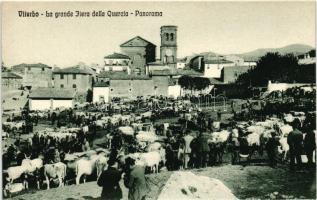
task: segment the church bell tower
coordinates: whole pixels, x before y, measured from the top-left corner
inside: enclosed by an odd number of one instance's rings
[[[162,26],[161,29],[161,34],[160,32],[161,39],[160,56],[161,60],[163,63],[168,65],[171,64],[176,64],[177,60],[177,26]]]

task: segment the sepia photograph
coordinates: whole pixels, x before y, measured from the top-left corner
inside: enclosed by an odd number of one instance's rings
[[[316,2],[312,0],[302,1],[241,1],[105,1],[25,2],[11,1],[1,2],[1,140],[2,198],[10,200],[212,200],[255,199],[316,199]]]

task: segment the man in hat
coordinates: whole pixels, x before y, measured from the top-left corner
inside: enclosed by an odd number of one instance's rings
[[[145,177],[145,167],[140,165],[136,165],[135,160],[131,159],[132,158],[127,158],[126,163],[129,168],[130,168],[130,172],[128,172],[127,176],[126,185],[129,189],[128,199],[131,200],[145,200],[146,196],[146,195],[148,192],[148,188]]]
[[[289,146],[290,160],[290,169],[293,170],[294,170],[295,164],[295,159],[297,164],[298,169],[300,169],[302,164],[301,157],[303,141],[303,135],[301,131],[299,130],[300,124],[300,123],[299,119],[296,118],[293,122],[293,131],[290,132],[287,138],[287,142]]]
[[[101,199],[110,200],[117,200],[122,199],[122,191],[120,187],[119,183],[121,179],[122,172],[118,169],[118,164],[115,159],[109,159],[108,162],[108,169],[102,172],[97,181],[98,186],[102,187]]]

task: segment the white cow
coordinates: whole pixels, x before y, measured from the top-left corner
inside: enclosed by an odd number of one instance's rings
[[[282,154],[283,154],[283,159],[285,162],[287,154],[289,152],[289,148],[290,148],[287,142],[287,137],[283,137],[279,140],[280,146],[278,149],[279,153]]]
[[[140,159],[143,163],[144,161],[145,166],[150,167],[151,171],[154,172],[158,173],[158,170],[159,164],[161,160],[161,156],[159,152],[153,151],[154,152],[140,153]]]
[[[64,185],[63,180],[65,179],[66,175],[66,171],[67,167],[64,163],[60,162],[52,164],[46,164],[44,167],[44,174],[46,181],[47,185],[47,189],[50,189],[50,180],[57,178],[58,178],[59,182],[59,187],[63,187]]]
[[[10,167],[5,171],[8,175],[8,179],[10,183],[13,183],[13,181],[19,178],[24,174],[26,170],[25,166],[12,166],[14,167]],[[24,180],[24,186],[26,186],[26,180]]]
[[[84,184],[86,181],[86,175],[90,175],[95,171],[96,167],[96,162],[99,157],[98,155],[93,155],[89,158],[82,158],[76,161],[76,182],[77,186],[80,182],[80,177],[84,175]]]
[[[99,155],[99,156],[96,161],[97,177],[101,176],[100,175],[107,166],[108,158],[102,155]]]

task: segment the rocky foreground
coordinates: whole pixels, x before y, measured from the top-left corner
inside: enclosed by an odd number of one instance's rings
[[[250,166],[244,167],[237,165],[226,165],[222,166],[212,167],[201,169],[189,170],[198,176],[205,176],[220,180],[228,190],[236,197],[240,199],[252,198],[269,199],[275,199],[273,198],[282,199],[302,198],[309,199],[316,199],[316,176],[314,172],[291,172],[286,168],[282,166],[276,169],[271,168],[267,166]],[[96,182],[91,182],[83,184],[66,186],[62,188],[55,188],[48,190],[22,192],[24,194],[17,194],[10,199],[20,200],[41,199],[55,200],[60,199],[68,200],[77,199],[98,199],[101,192],[101,188],[97,186]],[[148,183],[151,190],[148,194],[148,199],[162,199],[163,195],[160,196],[164,187],[173,173],[174,172],[162,172],[158,174],[152,174],[147,176]],[[179,187],[175,188],[176,192],[182,193],[184,195],[192,195],[189,199],[195,196],[195,195],[203,197],[205,194],[194,195],[190,194],[200,190],[199,186],[195,187],[195,182],[188,180],[194,186],[189,188],[191,193],[187,193],[188,189]],[[124,199],[127,199],[128,191],[121,181],[121,186],[123,190]]]

